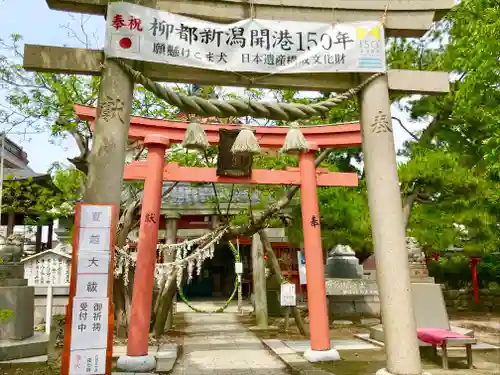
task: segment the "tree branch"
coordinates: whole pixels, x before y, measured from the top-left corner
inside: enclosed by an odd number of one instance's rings
[[[237,227],[230,227],[224,238],[229,239],[236,237],[249,236],[254,234],[266,226],[266,221],[286,207],[290,203],[294,196],[299,190],[299,186],[293,186],[286,195],[273,204],[254,221]],[[330,149],[324,149],[315,160],[315,167],[317,168],[319,164],[326,159],[326,158],[332,150]]]
[[[396,117],[391,117],[392,119],[397,121],[402,128],[415,140],[416,140],[418,143],[419,139],[416,135],[411,132],[405,127],[400,119]]]

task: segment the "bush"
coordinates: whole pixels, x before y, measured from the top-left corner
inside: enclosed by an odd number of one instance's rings
[[[463,255],[451,255],[453,256],[442,257],[437,261],[429,261],[428,266],[430,276],[434,277],[437,283],[445,284],[450,289],[470,288],[472,285],[472,275],[470,265],[470,258]],[[483,256],[477,267],[479,287],[482,289],[490,289],[500,285],[500,255],[488,254]]]
[[[500,286],[500,255],[494,254],[488,254],[482,258],[480,262],[477,267],[478,275],[478,280],[481,288],[486,288],[491,289]]]

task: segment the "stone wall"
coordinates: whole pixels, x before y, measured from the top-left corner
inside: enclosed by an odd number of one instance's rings
[[[452,290],[443,288],[443,293],[448,311],[450,312],[455,311],[473,311],[496,312],[500,312],[500,290],[480,290],[480,303],[476,304],[474,301],[473,291],[468,289]]]
[[[355,296],[351,295],[328,295],[328,311],[329,321],[346,319],[357,320],[363,318],[380,318],[380,303],[378,295]]]
[[[40,323],[45,322],[47,303],[47,288],[43,287],[35,287],[34,310],[34,321],[35,325],[42,324]],[[53,316],[58,315],[66,315],[66,306],[69,300],[69,287],[53,287],[52,314]]]

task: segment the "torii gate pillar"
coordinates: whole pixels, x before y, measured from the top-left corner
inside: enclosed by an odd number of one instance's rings
[[[309,152],[299,154],[299,165],[301,177],[300,189],[301,193],[301,208],[307,283],[308,305],[311,348],[304,353],[304,357],[311,362],[334,360],[340,360],[339,353],[331,347],[330,334],[326,297],[326,292],[320,222],[319,208],[317,190],[315,159],[314,152],[319,148],[315,145],[309,144]]]
[[[407,252],[405,246],[405,232],[396,160],[394,140],[392,131],[388,83],[386,75],[376,79],[366,86],[361,94],[361,123],[363,152],[365,156],[364,163],[367,184],[374,250],[376,255],[377,283],[379,288],[382,320],[384,322],[385,348],[387,358],[386,369],[378,370],[377,375],[393,374],[398,375],[421,375],[421,365],[416,330],[416,326],[411,297],[411,287]]]
[[[155,356],[148,356],[148,345],[150,322],[151,316],[156,258],[156,254],[162,197],[163,175],[165,152],[170,140],[161,135],[150,135],[145,138],[144,142],[148,150],[148,174],[145,179],[143,200],[141,213],[139,235],[139,248],[135,272],[127,351],[127,356],[121,356],[118,360],[117,366],[121,369],[133,372],[143,372],[153,370],[156,364]]]

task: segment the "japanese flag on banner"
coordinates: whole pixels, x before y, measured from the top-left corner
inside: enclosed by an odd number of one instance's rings
[[[141,40],[139,35],[134,35],[130,34],[124,35],[125,34],[112,33],[110,41],[110,47],[116,50],[121,50],[133,53],[140,54],[140,42]]]

